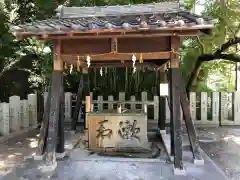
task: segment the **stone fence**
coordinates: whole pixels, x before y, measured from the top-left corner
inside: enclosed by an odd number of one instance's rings
[[[229,125],[240,125],[240,92],[214,92],[210,93],[202,92],[197,93],[192,91],[190,94],[190,109],[193,120],[196,125],[210,126]],[[3,135],[8,135],[9,133],[18,131],[22,129],[37,126],[38,116],[41,112],[38,112],[37,94],[29,94],[27,100],[20,100],[20,96],[13,96],[9,98],[9,103],[0,103],[0,133]],[[103,96],[98,96],[94,100],[91,92],[92,104],[92,111],[115,108],[118,102],[123,102],[124,106],[129,109],[143,109],[148,111],[148,119],[157,122],[158,116],[159,97],[157,96],[149,97],[147,92],[142,92],[139,100],[134,96],[126,97],[124,92],[120,92],[117,99],[110,95],[104,98]],[[73,109],[76,102],[76,95],[70,92],[65,92],[65,122],[71,122]],[[169,107],[166,98],[166,122],[169,123],[170,119]],[[47,92],[43,94],[45,104]],[[181,114],[181,119],[183,119],[182,112]],[[83,108],[85,102],[83,100]],[[80,117],[79,121],[81,121]]]
[[[21,101],[19,96],[11,96],[9,99],[9,103],[4,102],[0,103],[0,131],[1,135],[6,136],[7,136],[11,133],[17,132],[23,129],[27,129],[30,127],[36,127],[37,125],[37,95],[35,94],[29,94],[27,98],[27,99],[22,100]]]

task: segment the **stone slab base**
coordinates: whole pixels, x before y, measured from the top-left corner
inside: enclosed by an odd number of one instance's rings
[[[70,132],[71,136],[72,135],[76,134],[76,131],[72,130]]]
[[[56,158],[59,159],[63,159],[66,155],[66,151],[62,153],[56,153]]]
[[[204,165],[204,159],[197,160],[199,159],[194,159],[194,164],[197,165]]]
[[[43,160],[43,155],[34,155],[33,158],[34,160],[38,161]]]
[[[166,134],[166,130],[159,130],[160,134]]]
[[[184,169],[174,168],[174,175],[186,176],[184,175],[186,175],[186,171]]]
[[[55,164],[49,165],[45,165],[40,167],[40,170],[43,172],[50,172],[54,171],[57,167],[57,162],[53,163]]]

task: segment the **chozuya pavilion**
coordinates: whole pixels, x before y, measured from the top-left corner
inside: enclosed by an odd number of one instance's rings
[[[86,77],[88,68],[112,67],[133,67],[133,72],[138,64],[145,65],[158,66],[161,74],[167,73],[169,88],[169,103],[171,115],[170,132],[170,156],[174,157],[173,163],[175,170],[183,170],[183,162],[182,135],[183,131],[180,119],[180,104],[182,108],[194,162],[202,162],[203,160],[201,156],[194,126],[190,114],[189,104],[180,67],[179,49],[182,37],[193,36],[197,36],[201,33],[209,33],[214,26],[214,22],[211,18],[203,17],[194,14],[183,9],[182,4],[178,2],[165,2],[163,3],[90,7],[61,7],[54,18],[23,24],[15,27],[14,31],[17,38],[35,37],[41,40],[51,40],[54,46],[53,51],[53,72],[42,124],[37,155],[44,157],[46,165],[52,166],[56,167],[56,155],[64,153],[63,101],[63,79],[62,74],[64,67],[70,65],[77,69],[82,69],[85,76]],[[147,122],[146,114],[143,112],[120,113],[115,110],[111,112],[91,112],[90,91],[88,87],[87,89],[87,96],[83,99],[82,93],[77,94],[77,107],[84,99],[86,103],[85,133],[88,135],[89,149],[95,151],[104,151],[110,146],[114,146],[130,139],[138,139],[142,144],[146,140]],[[158,127],[159,131],[162,135],[166,134],[164,117],[165,111],[165,97],[160,97]],[[82,78],[86,88],[90,82],[87,78]],[[162,90],[160,85],[159,91],[161,95]],[[80,87],[80,92],[84,87]]]

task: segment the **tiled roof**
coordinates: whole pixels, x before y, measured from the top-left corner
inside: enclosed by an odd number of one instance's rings
[[[81,32],[92,31],[109,31],[118,29],[129,30],[138,30],[145,29],[154,30],[152,29],[158,30],[165,29],[163,30],[172,29],[180,30],[187,29],[199,29],[212,28],[214,23],[211,18],[203,17],[198,16],[189,12],[185,11],[180,8],[178,3],[157,3],[155,4],[149,4],[129,5],[119,6],[85,7],[63,7],[59,9],[56,17],[54,18],[20,25],[14,28],[14,31],[19,33],[26,32],[34,34],[49,33]]]

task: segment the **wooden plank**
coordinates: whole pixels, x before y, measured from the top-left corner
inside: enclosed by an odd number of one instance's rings
[[[47,95],[44,111],[40,130],[37,150],[36,151],[36,155],[39,156],[43,154],[44,154],[44,153],[46,146],[47,136],[49,120],[50,107],[51,95],[51,81],[48,89],[48,92],[50,92],[50,93],[47,93]]]
[[[51,92],[50,111],[48,115],[49,115],[48,134],[46,151],[47,153],[45,159],[46,166],[47,165],[55,165],[56,163],[56,144],[57,130],[58,126],[57,123],[59,119],[59,114],[60,108],[59,103],[60,105],[60,97],[61,89],[60,84],[61,86],[61,80],[62,72],[60,71],[53,71],[52,78],[51,88]]]
[[[167,83],[167,79],[166,74],[164,70],[160,71],[160,77],[159,92],[159,109],[158,113],[159,111],[158,119],[159,117],[158,122],[158,126],[160,129],[161,130],[165,130],[166,112],[166,105],[165,100],[166,102],[166,98],[165,96],[161,96],[161,91],[160,84],[165,83]]]
[[[58,153],[64,153],[65,150],[64,145],[64,93],[63,80],[63,76],[61,73],[61,77],[60,92],[60,105],[59,110],[60,108],[59,113],[59,119],[57,123],[58,123],[57,142],[57,144],[56,151]]]
[[[199,35],[200,31],[199,29],[185,29],[184,31],[180,30],[178,31],[171,29],[165,29],[157,31],[153,31],[150,33],[147,31],[142,31],[138,32],[138,31],[133,32],[119,31],[121,32],[116,31],[112,32],[105,32],[91,33],[87,32],[75,33],[50,33],[50,32],[46,34],[41,33],[23,32],[19,32],[15,33],[15,36],[19,39],[21,39],[25,37],[34,36],[40,39],[46,39],[44,40],[51,39],[69,39],[69,38],[73,39],[77,39],[104,38],[116,38],[141,37],[146,37],[144,38],[150,37],[154,37],[171,36],[175,35],[182,36],[195,36]]]
[[[82,117],[78,115],[81,115],[82,111],[82,107],[83,95],[83,76],[82,72],[79,76],[79,82],[78,91],[76,97],[76,103],[74,109],[72,123],[72,127],[71,125],[72,130],[76,130],[77,122],[79,117]]]
[[[66,92],[65,95],[64,101],[65,107],[64,105],[65,109],[64,111],[65,113],[65,122],[72,122],[72,93],[70,92]]]
[[[89,99],[91,100],[92,98],[90,90],[90,82],[89,77],[88,70],[87,68],[83,68],[83,72],[82,70],[83,74],[83,97],[85,100],[89,100]],[[84,127],[86,130],[87,122],[86,123],[87,119],[86,116],[88,112],[86,111],[89,111],[89,101],[87,105],[87,102],[85,102],[85,112],[83,113]],[[91,110],[91,107],[90,108]],[[79,115],[80,117],[80,114]]]
[[[91,61],[99,62],[100,61],[132,61],[132,55],[135,53],[136,58],[138,59],[140,58],[140,54],[142,54],[144,61],[153,60],[159,61],[163,61],[170,58],[170,52],[168,51],[164,52],[160,52],[138,53],[133,52],[131,53],[114,53],[108,52],[110,53],[94,54],[89,54]],[[76,64],[78,56],[80,57],[80,61],[84,64],[87,57],[87,54],[61,54],[61,59],[65,62],[69,63],[70,64]]]
[[[53,53],[58,55],[54,57],[53,61],[54,61],[53,65],[53,69],[58,71],[62,71],[63,69],[63,62],[60,55],[62,53],[62,49],[63,43],[62,45],[62,40],[58,39],[56,40],[54,40],[53,43],[54,44],[53,49]]]
[[[194,123],[191,116],[190,105],[185,87],[186,87],[184,78],[183,77],[181,71],[179,71],[180,83],[180,100],[183,113],[185,123],[187,130],[189,140],[191,147],[191,148],[193,155],[194,161],[199,160],[197,161],[201,160],[202,161],[203,159],[200,152],[196,132],[194,125]]]
[[[206,92],[201,92],[201,100],[200,98],[201,104],[201,121],[207,121],[207,105],[208,97]]]
[[[158,38],[153,37],[149,37],[147,38],[143,37],[135,38],[137,37],[131,38],[132,37],[126,38],[118,38],[118,52],[121,53],[134,53],[132,52],[138,53],[159,52],[169,51],[170,43],[169,38],[165,36],[162,36]]]
[[[220,105],[219,100],[219,92],[212,92],[212,121],[216,123],[217,124],[219,124],[219,103]]]

